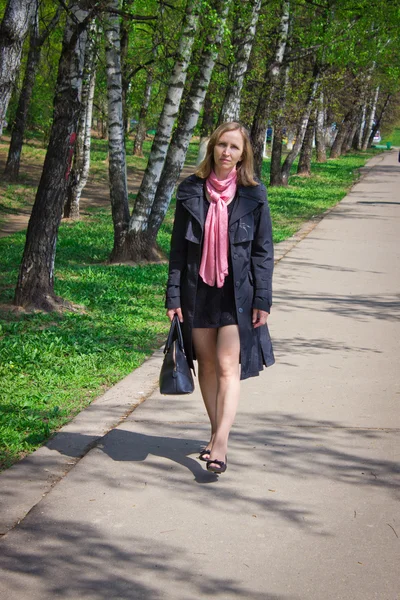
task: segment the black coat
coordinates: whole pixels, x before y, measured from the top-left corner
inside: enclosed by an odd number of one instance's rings
[[[261,184],[255,186],[239,186],[237,199],[229,219],[229,238],[236,308],[240,339],[241,380],[259,374],[263,367],[272,365],[275,361],[267,325],[254,329],[252,323],[252,309],[255,308],[269,312],[272,302],[272,290],[273,254],[272,231],[265,186]],[[182,308],[184,321],[182,327],[187,357],[190,365],[193,369],[194,351],[192,345],[192,328],[196,299],[205,218],[203,198],[204,192],[204,180],[195,175],[191,175],[178,186],[175,218],[172,236],[166,299],[166,308]]]

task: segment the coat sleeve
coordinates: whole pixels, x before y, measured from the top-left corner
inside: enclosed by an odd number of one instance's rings
[[[254,279],[254,293],[253,308],[265,311],[269,313],[271,309],[272,301],[272,277],[274,265],[273,245],[272,236],[272,227],[267,197],[266,189],[262,185],[262,190],[264,197],[264,201],[257,210],[255,217],[255,228],[251,256],[251,266]]]
[[[186,266],[187,260],[187,241],[185,238],[185,230],[186,218],[185,211],[178,197],[177,197],[175,214],[170,250],[169,269],[166,293],[166,298],[165,307],[168,309],[181,307],[180,290],[182,272]]]

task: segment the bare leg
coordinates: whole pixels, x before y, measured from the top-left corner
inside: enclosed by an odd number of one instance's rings
[[[224,461],[227,453],[228,437],[235,418],[239,399],[240,389],[240,374],[239,367],[240,345],[239,332],[237,324],[218,328],[217,347],[216,346],[217,361],[217,394],[216,429],[213,441],[211,458]]]
[[[212,448],[213,439],[217,426],[217,373],[216,369],[217,365],[217,340],[218,330],[211,328],[193,328],[193,342],[198,363],[198,375],[199,383],[204,403],[207,411],[211,426],[211,436],[209,444],[207,444],[207,448]]]

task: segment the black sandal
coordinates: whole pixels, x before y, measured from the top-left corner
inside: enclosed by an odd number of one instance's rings
[[[225,458],[225,462],[216,459],[207,461],[207,470],[214,473],[219,474],[221,474],[225,472],[227,468],[227,455]],[[213,467],[210,465],[218,465],[217,467]]]
[[[203,461],[206,462],[210,459],[209,458],[205,458],[205,455],[211,455],[211,451],[209,448],[205,448],[205,449],[201,451],[198,458]]]

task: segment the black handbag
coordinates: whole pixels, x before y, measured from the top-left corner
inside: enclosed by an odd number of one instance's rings
[[[169,333],[164,350],[164,358],[160,374],[159,381],[160,390],[161,394],[174,395],[191,394],[194,390],[194,383],[192,374],[185,355],[182,332],[178,316],[174,314]]]

